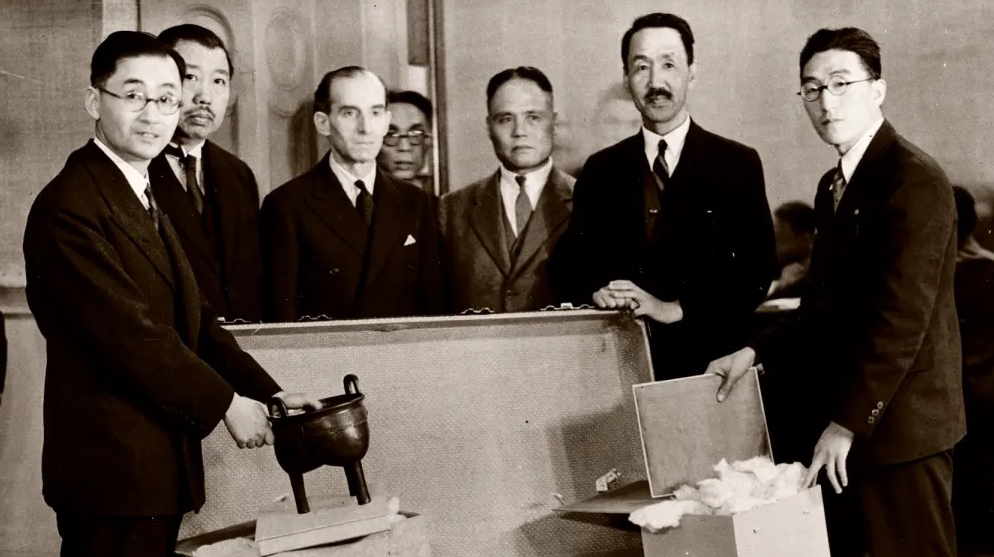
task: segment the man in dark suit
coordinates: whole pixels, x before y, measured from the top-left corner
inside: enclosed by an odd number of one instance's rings
[[[487,87],[488,129],[500,167],[494,174],[460,190],[449,193],[441,199],[439,212],[443,239],[443,253],[449,309],[456,312],[487,308],[498,312],[535,311],[558,302],[545,269],[549,254],[566,228],[572,205],[572,188],[575,180],[555,167],[551,159],[555,120],[552,84],[541,71],[531,66],[504,70],[492,77]]]
[[[798,419],[811,420],[808,446],[815,446],[805,485],[814,485],[823,467],[832,489],[824,489],[832,555],[863,555],[866,548],[875,557],[932,556],[955,557],[956,547],[951,506],[952,448],[965,432],[959,331],[954,296],[954,277],[957,245],[956,216],[951,187],[943,171],[931,157],[896,133],[881,113],[887,86],[881,78],[880,46],[863,30],[846,28],[820,30],[810,37],[800,55],[801,98],[816,132],[840,155],[839,164],[820,179],[815,200],[816,234],[809,274],[811,286],[801,302],[799,324],[769,332],[745,348],[711,363],[708,371],[725,376],[718,394],[719,401],[752,364],[758,362],[773,375],[799,375],[796,396],[801,397]]]
[[[432,314],[441,309],[441,294],[437,224],[429,194],[414,185],[394,179],[376,168],[375,160],[390,121],[384,85],[376,75],[360,67],[348,66],[325,74],[315,93],[313,120],[319,133],[330,139],[331,150],[311,171],[277,188],[265,198],[262,210],[263,250],[265,262],[265,296],[268,321],[294,321],[303,317],[362,318]]]
[[[200,441],[222,420],[240,447],[256,447],[272,442],[265,406],[259,401],[280,395],[280,386],[217,324],[211,307],[205,303],[169,218],[158,210],[147,176],[148,163],[165,147],[177,124],[183,60],[151,34],[123,31],[113,33],[94,51],[91,67],[91,85],[85,92],[85,107],[95,123],[95,138],[70,155],[65,167],[40,193],[30,209],[24,239],[28,303],[48,344],[44,400],[43,495],[56,514],[63,556],[172,556],[182,515],[203,506],[205,495]],[[312,398],[299,395],[283,395],[290,406],[316,405]]]
[[[260,321],[261,317],[261,290],[262,268],[258,229],[259,191],[253,172],[244,162],[208,139],[222,124],[228,104],[233,68],[225,45],[212,31],[197,25],[183,24],[166,29],[158,37],[184,58],[187,73],[183,78],[183,105],[178,127],[169,145],[149,166],[154,195],[164,213],[170,217],[202,291],[219,315],[228,320]]]
[[[655,13],[638,18],[624,35],[621,48],[625,84],[644,121],[640,133],[590,156],[576,184],[572,220],[553,262],[553,277],[559,290],[567,293],[574,303],[593,303],[604,309],[629,309],[650,319],[650,341],[655,375],[659,380],[702,372],[710,360],[742,344],[753,310],[761,303],[778,269],[771,216],[766,198],[761,160],[755,150],[706,131],[691,120],[684,102],[695,75],[693,35],[687,22],[672,14]]]

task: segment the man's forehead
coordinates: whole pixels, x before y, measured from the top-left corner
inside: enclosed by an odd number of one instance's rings
[[[338,77],[330,84],[329,96],[332,104],[344,104],[352,106],[381,106],[386,105],[386,91],[379,79],[367,72],[359,75]]]
[[[427,116],[417,107],[409,103],[401,102],[395,102],[388,105],[392,115],[391,126],[395,127],[402,126],[407,126],[412,127],[420,125],[427,125]]]
[[[143,55],[142,56],[121,58],[118,62],[114,72],[107,79],[108,83],[139,83],[149,87],[170,87],[177,88],[179,84],[179,70],[174,60],[168,57]]]
[[[194,41],[184,40],[179,40],[173,49],[182,56],[188,67],[200,69],[209,69],[212,71],[222,71],[228,74],[228,61],[227,54],[224,49],[219,47],[209,48],[202,45]]]
[[[834,49],[815,53],[806,63],[802,71],[802,79],[812,79],[834,75],[852,75],[860,71],[862,64],[860,57],[852,51]]]
[[[634,58],[639,56],[652,57],[666,56],[675,57],[685,57],[686,53],[680,33],[675,29],[668,27],[652,27],[639,30],[632,37],[629,52],[629,57]]]

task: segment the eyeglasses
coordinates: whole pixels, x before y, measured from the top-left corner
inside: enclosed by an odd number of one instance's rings
[[[823,90],[827,90],[835,96],[840,96],[845,93],[849,85],[862,82],[875,80],[875,78],[869,78],[851,81],[846,81],[840,77],[832,77],[826,85],[817,85],[814,83],[806,83],[802,85],[800,91],[796,93],[805,101],[810,102],[818,100],[821,96]]]
[[[383,143],[388,146],[397,146],[402,138],[407,138],[411,146],[419,146],[423,144],[431,137],[428,133],[421,130],[415,130],[406,133],[388,132],[384,137]]]
[[[182,104],[181,99],[173,95],[168,93],[156,98],[150,98],[145,94],[139,91],[135,91],[129,92],[123,95],[117,94],[100,87],[95,87],[99,90],[113,97],[123,100],[126,108],[133,112],[141,112],[150,103],[156,103],[160,114],[165,115],[170,115],[175,113]]]

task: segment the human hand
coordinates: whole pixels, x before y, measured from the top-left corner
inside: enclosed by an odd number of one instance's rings
[[[679,302],[663,302],[629,280],[616,280],[610,282],[606,288],[611,297],[621,302],[632,311],[635,317],[646,316],[660,323],[668,324],[683,320],[683,311]]]
[[[706,369],[705,374],[712,374],[722,376],[722,381],[716,395],[717,402],[721,402],[728,396],[735,385],[748,371],[755,362],[756,351],[749,347],[745,347],[733,353],[712,361]]]
[[[308,393],[289,393],[281,392],[274,395],[282,400],[288,410],[298,409],[319,410],[323,407],[319,398]]]
[[[594,304],[601,309],[628,309],[628,305],[627,301],[620,300],[614,297],[608,287],[604,287],[593,293],[592,298]]]
[[[241,396],[236,393],[224,417],[224,422],[230,434],[235,441],[239,448],[256,448],[265,445],[272,445],[274,439],[268,418],[266,407],[260,402]]]
[[[848,429],[832,421],[822,434],[815,446],[811,465],[802,485],[806,489],[816,484],[819,471],[824,467],[829,480],[836,493],[840,494],[848,484],[846,461],[852,445],[854,433]]]

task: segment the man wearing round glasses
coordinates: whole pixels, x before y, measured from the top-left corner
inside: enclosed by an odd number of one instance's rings
[[[218,325],[213,310],[204,301],[169,218],[159,210],[149,183],[148,166],[173,136],[179,116],[183,60],[166,45],[147,33],[121,31],[110,34],[95,50],[91,65],[91,85],[85,92],[85,108],[95,122],[95,138],[71,154],[64,168],[39,194],[31,207],[24,236],[28,304],[47,343],[42,466],[43,496],[55,512],[63,556],[172,557],[183,513],[203,506],[205,495],[201,442],[222,420],[240,448],[257,448],[273,441],[264,401],[279,394],[293,407],[321,407],[316,399],[299,394],[283,396],[277,383]]]
[[[800,55],[801,99],[817,134],[838,152],[838,162],[819,182],[815,199],[816,233],[812,256],[809,293],[802,298],[799,324],[770,332],[748,347],[711,363],[708,371],[725,377],[717,395],[720,402],[748,367],[760,362],[765,370],[796,383],[797,415],[807,423],[813,454],[805,485],[815,485],[824,469],[826,516],[833,555],[863,555],[867,549],[875,557],[924,556],[955,557],[956,547],[951,506],[952,448],[965,432],[960,341],[953,289],[957,246],[956,215],[951,186],[937,162],[901,136],[882,115],[887,85],[881,78],[880,47],[869,34],[856,28],[822,29],[810,37]]]
[[[391,117],[390,124],[377,159],[377,164],[382,171],[398,179],[413,183],[432,193],[433,185],[430,171],[426,168],[431,152],[431,124],[432,104],[426,97],[414,91],[390,91],[387,98]]]

